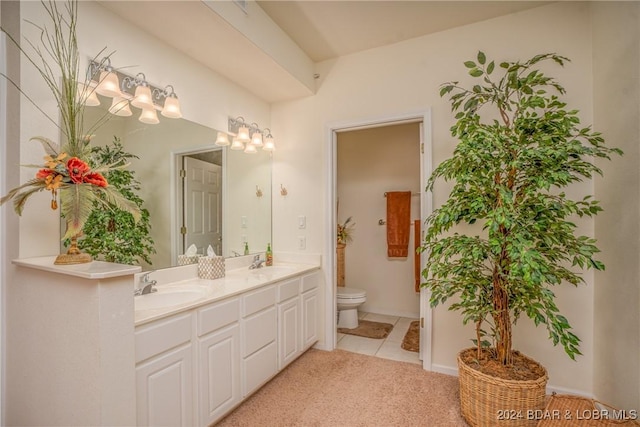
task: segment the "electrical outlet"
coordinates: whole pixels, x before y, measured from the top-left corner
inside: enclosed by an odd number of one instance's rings
[[[298,216],[298,228],[301,229],[305,229],[306,227],[306,216]]]
[[[303,250],[306,249],[306,237],[304,236],[298,236],[298,248],[299,250]]]

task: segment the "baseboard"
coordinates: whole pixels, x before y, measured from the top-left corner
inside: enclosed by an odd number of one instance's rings
[[[361,311],[368,313],[384,315],[400,317],[415,319],[421,318],[419,312],[411,312],[397,311],[385,309],[381,309],[373,307],[366,307],[366,309],[362,309]]]
[[[547,384],[546,393],[550,395],[554,393],[561,394],[566,394],[595,399],[594,395],[580,390],[577,390],[564,387],[556,386],[552,384]],[[458,377],[458,371],[457,367],[453,367],[445,365],[432,364],[431,371],[434,372],[448,375]]]

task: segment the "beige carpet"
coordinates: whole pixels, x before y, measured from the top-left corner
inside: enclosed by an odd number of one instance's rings
[[[364,320],[359,320],[357,327],[352,329],[342,328],[338,328],[337,331],[341,333],[376,339],[383,339],[387,337],[393,328],[393,324]]]
[[[441,374],[425,372],[419,365],[395,361],[338,350],[329,352],[312,349],[304,354],[224,419],[217,426],[283,426],[348,427],[401,426],[450,427],[467,426],[460,414],[458,384],[457,378]]]

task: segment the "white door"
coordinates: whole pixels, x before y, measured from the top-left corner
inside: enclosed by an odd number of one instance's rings
[[[421,163],[420,168],[421,196],[421,241],[425,233],[425,221],[432,211],[432,195],[424,190],[428,179],[431,175],[432,171],[432,156],[431,133],[430,113],[424,115],[424,120],[420,125],[420,153]],[[427,370],[431,370],[431,359],[432,311],[429,302],[430,294],[426,289],[421,287],[420,290],[420,323],[419,356],[422,361],[423,369]],[[420,257],[420,272],[425,268],[427,254],[423,252]]]
[[[185,172],[184,177],[184,191],[183,214],[185,231],[183,230],[184,240],[183,253],[190,245],[194,244],[200,254],[206,254],[207,247],[211,245],[218,256],[222,254],[222,215],[221,210],[222,200],[221,187],[222,167],[208,162],[185,156],[183,166]]]

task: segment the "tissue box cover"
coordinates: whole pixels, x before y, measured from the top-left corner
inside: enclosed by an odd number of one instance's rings
[[[225,262],[224,257],[220,256],[213,257],[209,257],[203,256],[198,259],[198,274],[199,278],[204,279],[211,279],[211,280],[220,278],[225,277]]]
[[[194,264],[198,263],[198,259],[202,257],[202,255],[195,255],[191,256],[187,255],[178,255],[178,265],[180,266]]]

